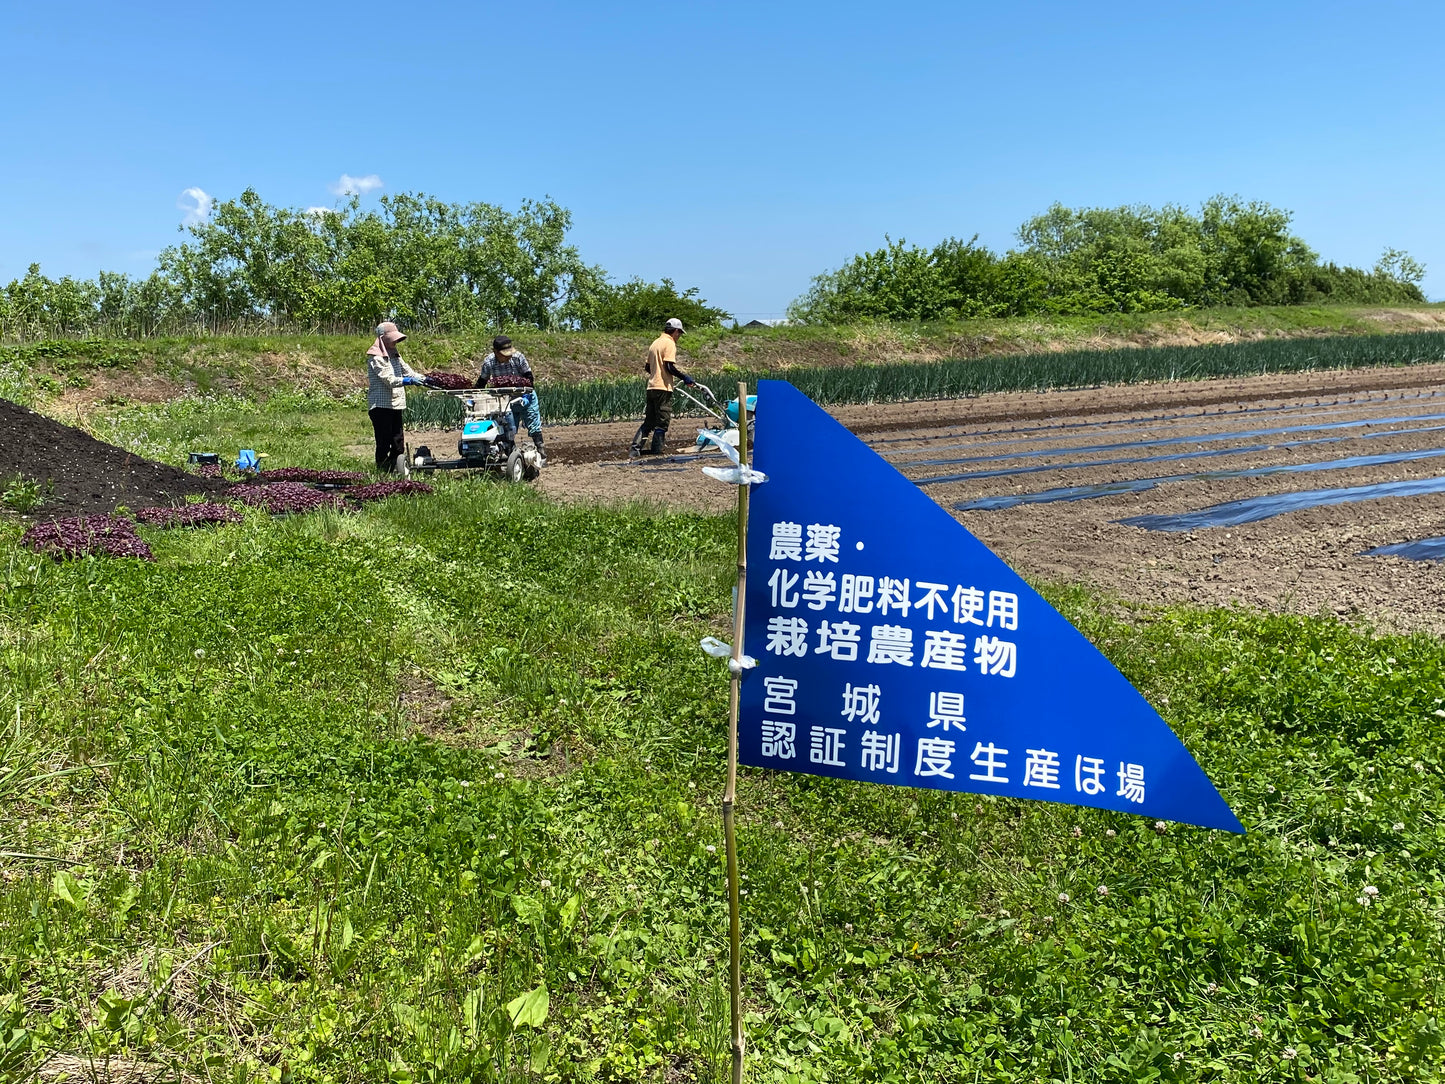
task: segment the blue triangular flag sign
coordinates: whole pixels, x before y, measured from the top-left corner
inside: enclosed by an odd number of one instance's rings
[[[758,388],[754,466],[770,479],[752,489],[745,645],[759,663],[743,676],[738,758],[747,765],[856,780],[1056,801],[1241,832],[1239,822],[1195,760],[1147,701],[1082,634],[938,504],[786,381],[761,381]]]

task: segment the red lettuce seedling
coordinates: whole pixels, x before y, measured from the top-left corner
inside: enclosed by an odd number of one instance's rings
[[[266,471],[255,477],[255,481],[272,483],[285,481],[332,485],[342,485],[365,481],[368,476],[360,471],[324,470],[296,467],[286,467]]]
[[[151,507],[139,509],[135,514],[140,522],[157,527],[193,527],[215,523],[238,523],[244,519],[243,513],[230,505],[215,503],[195,503],[176,507]]]
[[[408,481],[381,482],[349,489],[347,496],[356,501],[369,501],[385,499],[393,496],[431,494],[435,488],[425,483],[407,480]]]
[[[436,387],[449,390],[456,390],[472,388],[476,386],[475,378],[441,371],[434,371],[424,374]]]
[[[58,560],[90,555],[118,557],[132,557],[153,561],[154,556],[147,544],[136,534],[134,523],[125,517],[106,514],[60,518],[32,525],[22,536],[21,543],[38,552],[48,554]]]
[[[267,485],[249,485],[237,486],[231,493],[239,500],[247,505],[263,508],[272,515],[310,512],[325,507],[339,507],[339,496],[320,492],[300,483],[283,481]]]

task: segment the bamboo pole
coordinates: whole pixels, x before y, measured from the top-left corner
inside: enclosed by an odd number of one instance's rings
[[[748,521],[749,485],[738,485],[737,583],[733,622],[727,775],[722,807],[730,914],[729,942],[730,958],[731,1083],[741,1084],[745,1045],[742,1022],[740,940],[740,905],[738,863],[734,821],[736,793],[740,691],[742,668],[747,566],[746,547]],[[738,382],[738,447],[740,464],[745,468],[749,465],[746,383]]]

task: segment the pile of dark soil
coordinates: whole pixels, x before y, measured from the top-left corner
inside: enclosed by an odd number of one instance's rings
[[[43,504],[32,515],[36,519],[60,515],[109,512],[122,505],[131,508],[175,503],[192,494],[219,494],[230,487],[219,479],[202,478],[172,466],[145,459],[6,400],[0,398],[0,486],[18,475],[50,485]]]

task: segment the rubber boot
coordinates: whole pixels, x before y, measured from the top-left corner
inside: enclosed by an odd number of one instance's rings
[[[634,459],[641,456],[643,443],[649,431],[645,425],[638,428],[633,440],[630,449],[629,457]]]
[[[540,466],[545,466],[547,462],[544,446],[544,439],[541,431],[531,434],[531,440],[537,452]]]
[[[652,455],[659,455],[663,453],[666,434],[667,430],[664,428],[658,428],[653,430],[651,445],[649,450]]]

